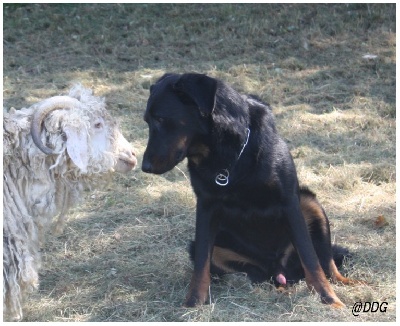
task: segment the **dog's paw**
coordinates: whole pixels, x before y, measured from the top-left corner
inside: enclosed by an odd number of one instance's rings
[[[202,305],[202,303],[198,298],[192,297],[188,299],[187,299],[184,304],[183,306],[186,308],[192,308]]]
[[[340,309],[345,308],[345,304],[343,303],[339,300],[333,302],[329,305],[333,308]]]
[[[184,304],[184,307],[189,308],[191,308],[199,306],[204,304],[206,300],[206,295],[201,296],[195,295],[191,295],[187,297]]]
[[[195,307],[199,305],[197,298],[190,298],[188,299],[184,302],[183,307],[187,308],[191,308]]]
[[[344,308],[345,306],[342,302],[335,294],[331,294],[331,295],[321,297],[321,301],[325,304],[327,304],[331,306],[332,308],[341,309],[339,308]]]

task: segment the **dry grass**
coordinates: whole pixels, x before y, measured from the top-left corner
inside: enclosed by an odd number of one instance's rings
[[[232,275],[213,283],[211,304],[195,309],[182,308],[192,268],[185,248],[194,235],[195,200],[188,181],[185,164],[162,176],[147,175],[138,170],[128,175],[117,175],[108,187],[88,192],[85,204],[73,211],[64,234],[58,238],[50,237],[43,251],[44,261],[40,289],[25,306],[25,321],[395,321],[396,292],[395,239],[396,181],[395,168],[395,46],[395,5],[351,4],[294,5],[254,4],[100,4],[40,4],[16,5],[4,4],[4,107],[22,107],[48,96],[62,93],[74,79],[107,98],[110,109],[120,122],[124,134],[137,148],[140,162],[147,140],[147,127],[142,119],[150,84],[165,71],[192,71],[203,72],[230,82],[240,91],[256,94],[273,105],[279,130],[291,147],[301,181],[316,191],[330,217],[334,241],[348,247],[355,256],[344,265],[347,275],[367,280],[371,285],[351,287],[333,286],[348,308],[336,311],[320,303],[318,296],[310,293],[304,283],[298,284],[287,293],[279,293],[269,285],[252,286],[243,275]],[[386,313],[364,313],[355,318],[351,312],[352,305],[358,300],[388,302]],[[374,220],[382,214],[388,223],[382,227],[375,227]],[[362,59],[365,54],[377,55],[376,59]]]

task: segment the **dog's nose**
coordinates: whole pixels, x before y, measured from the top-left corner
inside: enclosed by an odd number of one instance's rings
[[[142,165],[142,171],[146,173],[151,173],[152,171],[152,165],[149,161],[145,160],[143,160]]]

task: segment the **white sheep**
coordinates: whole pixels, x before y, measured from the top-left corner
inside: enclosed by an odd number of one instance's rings
[[[38,274],[41,264],[40,248],[43,243],[45,234],[51,228],[57,233],[62,232],[68,209],[77,204],[82,195],[82,191],[85,187],[96,184],[112,171],[127,173],[138,164],[132,147],[119,131],[116,122],[107,111],[104,99],[92,95],[92,91],[79,85],[74,86],[67,96],[54,96],[30,107],[19,110],[12,109],[8,112],[4,112],[3,123],[3,277],[3,317],[10,320],[18,320],[22,318],[22,301],[27,293],[38,287]]]

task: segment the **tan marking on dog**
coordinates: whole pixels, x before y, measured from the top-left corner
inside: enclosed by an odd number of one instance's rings
[[[300,194],[300,204],[302,213],[308,227],[315,219],[321,220],[320,221],[321,230],[325,236],[328,232],[325,221],[325,214],[323,210],[319,204],[318,203],[316,199],[310,196],[302,194],[301,196]]]
[[[202,160],[208,157],[210,151],[209,147],[203,144],[199,144],[191,146],[190,150],[188,154],[188,159],[194,163],[195,165],[199,165]]]
[[[284,267],[286,266],[289,256],[296,250],[291,242],[285,250],[283,256],[280,261],[281,266]]]
[[[239,254],[231,250],[215,246],[213,252],[212,259],[212,263],[217,267],[228,273],[233,273],[237,271],[229,266],[229,262],[234,262],[244,264],[249,264],[254,265],[262,269],[262,266],[256,261],[248,257]]]
[[[318,268],[313,274],[305,267],[303,263],[302,263],[305,274],[306,283],[308,287],[311,291],[316,291],[321,297],[322,302],[330,305],[335,308],[341,308],[346,307],[336,295],[332,287],[326,277],[320,265]]]

